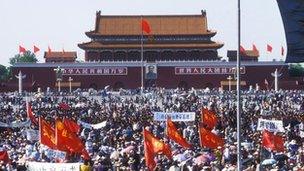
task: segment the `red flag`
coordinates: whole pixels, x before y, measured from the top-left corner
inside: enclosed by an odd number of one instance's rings
[[[6,165],[6,163],[10,163],[9,155],[8,155],[7,151],[0,151],[0,161],[3,161]]]
[[[263,133],[262,146],[268,149],[275,150],[273,151],[283,152],[284,150],[284,142],[283,137],[278,135],[274,135],[274,134],[266,130],[264,130]]]
[[[266,78],[264,81],[265,85],[269,85],[268,81],[267,80]]]
[[[272,51],[272,46],[268,44],[267,45],[267,51],[271,53]]]
[[[144,19],[141,20],[141,25],[142,31],[148,34],[152,33],[151,32],[151,29],[148,21]]]
[[[206,129],[205,129],[201,124],[199,128],[200,142],[202,147],[206,147],[210,148],[215,149],[220,146],[221,147],[225,146],[224,145],[224,142],[222,138],[217,135],[216,135],[210,131]]]
[[[240,46],[240,54],[242,55],[246,55],[246,51],[244,47],[241,45]]]
[[[27,50],[23,47],[19,45],[19,53],[25,53],[26,51]]]
[[[173,140],[180,145],[185,148],[190,148],[191,146],[179,133],[175,125],[171,120],[172,119],[167,119],[167,136],[171,139]]]
[[[58,150],[63,151],[69,152],[70,151],[68,147],[66,147],[65,142],[66,144],[64,137],[63,139],[62,134],[66,134],[67,133],[62,130],[64,129],[60,129],[58,128],[57,119],[55,122],[55,143]]]
[[[252,48],[254,52],[259,53],[259,51],[255,45],[254,43]]]
[[[41,50],[36,46],[34,44],[34,53],[36,53]]]
[[[75,121],[65,118],[63,121],[64,125],[72,132],[76,134],[80,131],[80,127]]]
[[[267,91],[268,89],[269,91],[269,84],[266,78],[264,81]]]
[[[284,47],[282,45],[281,50],[281,56],[284,56]]]
[[[154,158],[154,153],[152,147],[151,149],[151,144],[145,140],[145,129],[144,131],[144,154],[146,166],[148,167],[150,171],[153,171],[156,165]]]
[[[55,132],[54,128],[51,127],[45,120],[40,117],[39,118],[39,122],[40,138],[40,143],[47,146],[52,149],[56,149],[55,138]]]
[[[60,103],[58,107],[64,110],[69,110],[70,108],[71,107],[67,104],[62,102],[63,103]]]
[[[59,120],[56,120],[55,122],[56,134],[56,145],[59,145],[64,147],[70,151],[71,152],[80,153],[86,158],[84,159],[89,159],[88,153],[87,152],[83,143],[79,137],[68,129],[64,123]]]
[[[38,122],[34,115],[33,116],[31,105],[28,101],[26,104],[27,112],[27,116],[31,121],[33,123],[36,125],[38,125]]]
[[[48,47],[48,53],[51,53],[52,51],[49,45]]]
[[[208,125],[206,126],[210,129],[212,129],[216,126],[217,122],[217,118],[215,113],[207,109],[203,108],[201,110],[201,116],[202,122],[203,124]]]
[[[145,158],[146,162],[146,166],[151,170],[153,170],[156,165],[155,161],[154,160],[154,155],[160,153],[164,154],[165,155],[170,159],[172,158],[172,155],[170,147],[168,145],[161,141],[157,138],[150,132],[147,130],[145,129],[143,130],[144,144]]]

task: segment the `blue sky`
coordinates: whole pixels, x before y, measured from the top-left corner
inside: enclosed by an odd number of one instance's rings
[[[79,60],[84,60],[84,55],[83,51],[77,47],[78,43],[89,41],[84,32],[94,29],[95,15],[96,10],[101,10],[102,14],[121,15],[142,15],[191,14],[200,14],[202,9],[207,10],[208,24],[209,29],[215,30],[219,33],[212,40],[226,43],[218,53],[225,58],[227,49],[237,49],[237,0],[142,0],[90,0],[88,1],[80,0],[0,0],[0,20],[1,24],[0,39],[0,64],[8,66],[9,58],[18,53],[18,46],[21,45],[28,49],[32,49],[34,44],[42,50],[37,55],[39,62],[44,62],[43,53],[49,45],[54,51],[60,51],[64,48],[67,51],[77,51]],[[281,18],[277,4],[275,0],[241,0],[242,24],[241,38],[242,45],[249,50],[254,42],[260,51],[260,60],[269,61],[274,59],[279,60],[286,58],[280,56],[281,45],[286,49],[284,30]],[[273,53],[267,53],[266,51],[266,44],[273,45]]]

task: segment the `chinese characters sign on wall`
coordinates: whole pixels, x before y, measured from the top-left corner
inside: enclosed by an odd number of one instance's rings
[[[192,75],[209,74],[234,74],[236,72],[234,68],[230,67],[175,67],[175,74],[178,75]],[[245,74],[245,67],[241,67],[240,72],[241,74]]]
[[[64,68],[63,73],[63,75],[127,75],[127,67],[97,67],[93,68]]]

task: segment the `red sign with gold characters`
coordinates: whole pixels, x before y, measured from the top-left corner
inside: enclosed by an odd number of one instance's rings
[[[64,68],[63,71],[63,75],[127,75],[127,67],[97,67],[93,68]]]
[[[235,68],[231,67],[175,67],[175,75],[197,75],[214,74],[234,74],[236,72]],[[241,67],[240,69],[240,73],[243,74],[245,74],[245,67]]]

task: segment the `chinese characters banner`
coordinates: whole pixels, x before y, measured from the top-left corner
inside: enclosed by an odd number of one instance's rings
[[[230,67],[175,67],[175,75],[203,75],[208,74],[212,75],[213,74],[233,74],[237,71],[234,68]],[[245,67],[241,67],[240,69],[240,73],[243,74],[245,74]]]
[[[63,75],[127,75],[127,67],[97,67],[93,68],[64,68],[63,71]]]

